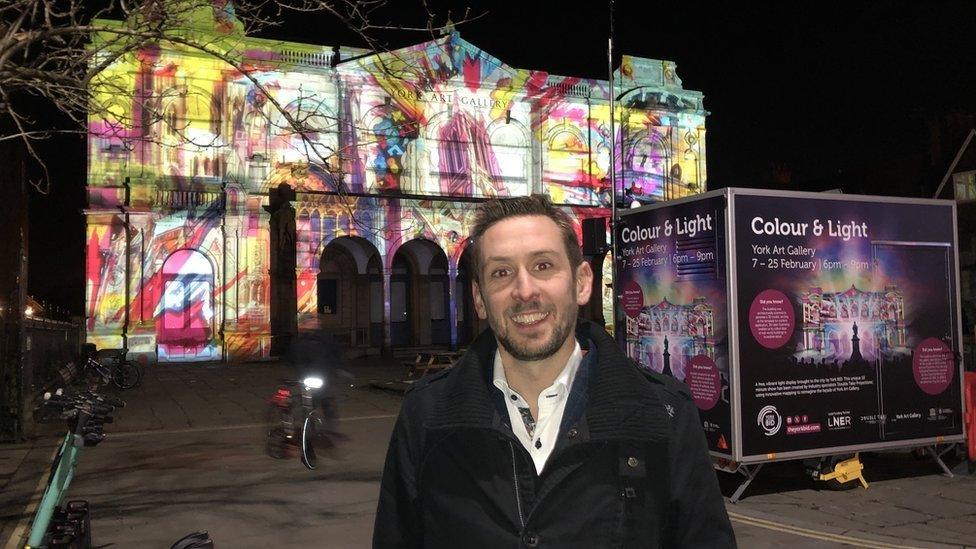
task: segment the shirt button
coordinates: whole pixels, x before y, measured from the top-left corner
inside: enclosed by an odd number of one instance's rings
[[[637,467],[638,463],[639,463],[638,459],[634,457],[630,457],[629,459],[628,457],[627,463],[629,467],[633,468]]]
[[[575,438],[578,434],[578,429],[574,427],[570,429],[567,433],[567,438],[571,439]]]
[[[534,547],[538,546],[539,538],[537,534],[529,532],[531,533],[526,533],[523,537],[523,541],[527,547]]]
[[[518,400],[518,396],[514,394],[513,394],[510,396],[511,400],[515,401]]]

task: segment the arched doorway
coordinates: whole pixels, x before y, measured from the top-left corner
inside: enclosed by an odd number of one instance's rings
[[[399,248],[393,258],[390,282],[390,306],[391,346],[450,344],[450,307],[448,268],[447,257],[443,250],[431,241],[415,238]]]
[[[411,344],[413,337],[411,322],[411,300],[413,276],[415,269],[411,263],[404,255],[398,252],[394,258],[391,271],[390,292],[390,304],[391,346],[402,346]]]
[[[350,346],[382,345],[382,320],[383,300],[379,253],[371,243],[359,237],[343,236],[332,240],[322,251],[316,285],[316,312],[325,327],[331,331],[340,343]],[[379,334],[373,329],[374,323],[379,325]],[[378,321],[376,317],[377,308],[379,313]]]
[[[213,338],[214,311],[213,302],[214,270],[208,258],[198,251],[184,248],[171,254],[164,263],[162,271],[162,281],[163,293],[160,314],[156,321],[157,337],[157,352],[159,361],[190,361],[213,360],[219,358],[217,346]]]

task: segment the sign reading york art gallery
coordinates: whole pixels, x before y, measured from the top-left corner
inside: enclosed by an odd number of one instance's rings
[[[953,216],[950,206],[930,202],[917,204],[740,195],[734,199],[739,348],[739,387],[743,454],[747,456],[933,438],[961,434],[959,366],[953,355],[959,351]]]

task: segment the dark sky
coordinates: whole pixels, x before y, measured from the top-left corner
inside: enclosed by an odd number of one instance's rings
[[[705,93],[709,186],[767,186],[773,166],[790,174],[792,189],[844,186],[846,191],[882,194],[931,194],[945,168],[942,157],[931,157],[933,131],[952,113],[976,114],[976,43],[973,39],[976,2],[814,2],[803,5],[793,2],[664,3],[666,2],[615,2],[615,49],[619,53],[675,61],[684,87]],[[512,66],[570,76],[607,79],[606,57],[610,10],[608,3],[538,2],[429,2],[442,18],[449,5],[457,18],[465,5],[481,18],[457,27],[465,39]],[[84,181],[84,149],[76,139],[51,147],[57,173],[53,194],[32,199],[31,292],[79,312],[83,309]],[[332,20],[304,16],[290,19],[272,36],[312,43],[361,45]],[[424,24],[418,0],[397,0],[375,15],[377,22]],[[906,184],[895,185],[890,178],[908,158],[927,157],[928,169]],[[381,32],[376,34],[394,49],[430,39],[420,32]],[[963,136],[942,133],[942,147],[954,152]]]

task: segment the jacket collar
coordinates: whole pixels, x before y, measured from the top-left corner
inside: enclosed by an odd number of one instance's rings
[[[667,428],[662,402],[658,393],[647,379],[618,348],[616,344],[602,328],[588,321],[579,321],[575,335],[584,349],[594,347],[595,360],[584,360],[580,368],[587,368],[586,375],[576,377],[580,382],[587,383],[584,416],[580,430],[581,438],[592,440],[662,438],[666,436]],[[494,393],[498,390],[491,385],[492,365],[497,343],[492,330],[485,330],[472,344],[467,352],[451,370],[444,380],[445,388],[425,425],[429,429],[460,427],[472,427],[497,428],[501,422]]]

